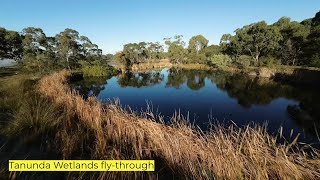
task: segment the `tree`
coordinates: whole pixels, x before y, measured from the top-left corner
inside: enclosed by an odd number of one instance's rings
[[[244,43],[245,42],[241,41],[239,34],[235,36],[233,36],[230,34],[224,34],[221,39],[220,42],[220,46],[222,50],[222,52],[230,56],[233,60],[237,62],[239,58],[243,53],[245,46],[244,48]]]
[[[320,11],[318,12],[317,12],[315,16],[312,20],[312,22],[311,26],[314,27],[319,26],[320,24]]]
[[[310,34],[308,35],[307,40],[304,46],[304,53],[305,63],[309,65],[314,66],[320,67],[320,11],[319,11],[312,20],[310,30]]]
[[[216,45],[211,45],[203,49],[203,51],[206,57],[211,57],[211,56],[220,54],[222,50],[221,47],[222,46]]]
[[[292,23],[289,18],[281,18],[281,19],[273,25],[276,29],[277,27],[280,32],[282,36],[282,38],[279,42],[279,51],[278,56],[282,61],[283,64],[292,65],[296,65],[300,63],[299,59],[302,59],[298,57],[301,56],[302,52],[303,44],[304,44],[309,33],[309,32],[308,28],[300,23],[293,21]]]
[[[69,63],[70,57],[75,57],[79,55],[80,51],[80,44],[78,43],[79,39],[79,33],[75,30],[67,28],[62,32],[61,32],[55,37],[57,42],[57,50],[61,58],[65,59],[67,64],[67,66],[70,70],[70,61]]]
[[[188,49],[190,52],[196,52],[196,54],[197,54],[205,48],[207,47],[209,41],[203,36],[201,35],[196,35],[198,36],[194,36],[189,40],[189,44]]]
[[[182,39],[183,36],[181,35],[177,35],[173,37],[175,38],[164,38],[165,42],[165,43],[168,47],[168,57],[170,61],[170,62],[178,64],[183,63],[185,63],[187,59],[186,57],[187,53],[188,52],[184,49],[185,43]]]
[[[23,52],[22,45],[22,39],[18,32],[12,31],[7,31],[5,38],[6,43],[7,41],[6,50],[6,57],[9,58],[17,60],[21,59],[22,55],[22,50]]]
[[[244,45],[244,50],[248,52],[252,57],[255,61],[257,65],[258,64],[260,56],[267,55],[272,51],[279,47],[278,43],[281,39],[281,35],[278,29],[267,25],[264,21],[260,21],[262,22],[255,23],[245,27],[236,31],[236,36],[239,36],[239,41],[241,41]]]
[[[203,51],[207,46],[209,41],[203,36],[201,35],[196,35],[198,36],[194,36],[189,40],[188,51],[188,60],[189,62],[198,63],[205,63],[206,61],[206,57],[204,52]]]
[[[4,58],[8,58],[17,60],[21,58],[22,54],[22,48],[21,44],[22,42],[21,37],[17,32],[13,31],[9,31],[4,28],[0,28],[0,59]]]
[[[6,52],[7,50],[6,48],[7,44],[6,46],[7,43],[5,39],[6,33],[6,29],[4,28],[0,28],[0,58],[2,58],[6,56]]]
[[[273,24],[274,26],[279,27],[280,30],[285,29],[289,26],[290,26],[291,22],[291,19],[288,17],[283,17],[281,18],[276,22]]]
[[[148,43],[147,44],[147,50],[149,55],[151,59],[155,61],[156,59],[156,61],[161,59],[162,57],[163,59],[163,54],[164,50],[162,44],[161,46],[159,42],[153,43],[154,42],[150,42]]]
[[[46,42],[46,36],[42,29],[41,28],[27,27],[22,30],[22,34],[23,40],[22,40],[24,52],[24,55],[30,55],[35,56],[39,54],[43,51],[45,50]]]
[[[80,48],[81,46],[81,52],[83,56],[87,58],[91,58],[92,60],[92,58],[101,57],[102,53],[102,50],[97,47],[99,46],[95,44],[91,42],[91,41],[88,37],[84,36],[80,36],[79,39],[81,43]]]

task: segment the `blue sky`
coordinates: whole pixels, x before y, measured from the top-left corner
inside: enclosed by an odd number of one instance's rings
[[[103,0],[57,0],[53,1],[27,0],[3,0],[0,5],[0,27],[4,27],[11,30],[21,31],[24,27],[32,26],[42,28],[48,36],[52,36],[62,31],[66,28],[71,28],[76,30],[82,35],[88,36],[91,40],[102,48],[104,53],[113,53],[122,49],[122,45],[130,42],[151,41],[161,41],[165,37],[170,37],[179,34],[184,35],[186,42],[192,35],[202,34],[208,39],[210,44],[218,44],[221,36],[226,33],[232,33],[235,29],[254,22],[264,20],[268,23],[272,23],[284,16],[288,16],[293,20],[300,21],[307,18],[312,17],[320,10],[320,0],[208,0],[113,0],[109,1]]]

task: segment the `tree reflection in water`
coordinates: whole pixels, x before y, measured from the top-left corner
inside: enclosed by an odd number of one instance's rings
[[[118,76],[118,84],[122,87],[128,87],[126,86],[133,87],[138,87],[136,88],[151,86],[158,84],[162,82],[164,78],[164,75],[159,72],[161,71],[151,71],[149,72],[139,73],[127,72],[123,73]]]
[[[245,75],[216,71],[192,70],[187,70],[172,68],[165,71],[152,71],[136,73],[130,72],[119,74],[116,82],[122,87],[127,87],[146,88],[164,83],[164,87],[159,86],[159,88],[166,88],[171,87],[175,89],[187,88],[193,91],[198,91],[200,90],[211,82],[219,89],[227,93],[230,98],[236,99],[239,105],[245,108],[250,108],[257,105],[268,105],[274,100],[280,98],[288,99],[300,102],[299,105],[288,106],[287,111],[298,124],[313,134],[317,135],[316,130],[320,130],[320,97],[319,90],[315,87],[301,87],[286,85],[264,78],[253,78]],[[86,98],[89,96],[97,96],[104,88],[107,84],[107,78],[85,78],[84,80],[73,84],[75,88]]]

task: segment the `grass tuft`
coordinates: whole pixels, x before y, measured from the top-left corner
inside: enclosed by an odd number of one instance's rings
[[[142,178],[155,178],[167,173],[186,179],[289,179],[320,179],[320,159],[319,153],[316,149],[313,154],[308,154],[298,147],[296,141],[292,144],[285,143],[277,144],[277,137],[269,135],[265,128],[253,125],[242,128],[232,125],[228,127],[213,125],[210,131],[205,133],[187,123],[180,115],[174,116],[171,124],[166,125],[158,118],[148,112],[146,116],[140,116],[124,111],[117,103],[113,104],[103,105],[92,97],[85,100],[76,92],[69,88],[67,78],[71,74],[67,70],[42,78],[39,83],[39,91],[56,105],[63,107],[65,116],[62,121],[57,140],[60,144],[65,159],[71,158],[80,150],[84,153],[89,153],[89,157],[93,159],[157,159],[157,172],[118,173],[114,172],[106,172],[90,174],[97,178],[119,178],[123,179]],[[73,173],[69,176],[82,177],[86,175]]]

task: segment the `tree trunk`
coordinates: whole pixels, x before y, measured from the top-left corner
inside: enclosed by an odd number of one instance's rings
[[[69,59],[69,55],[67,55],[66,59],[69,71],[71,68],[70,69]]]

